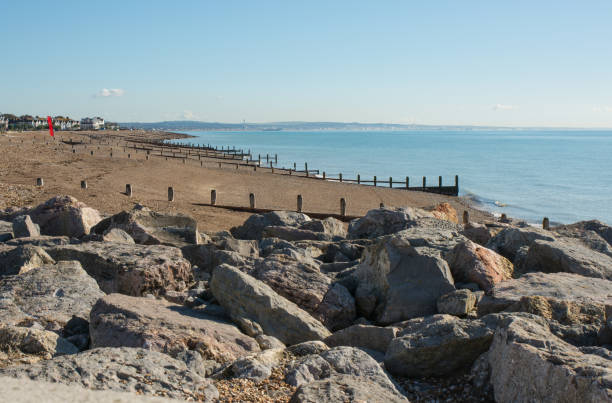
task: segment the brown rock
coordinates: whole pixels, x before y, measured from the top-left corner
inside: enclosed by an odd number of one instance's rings
[[[56,196],[28,212],[33,222],[39,225],[41,233],[47,235],[63,235],[73,237],[79,237],[89,234],[91,228],[98,223],[101,219],[100,215],[98,211],[87,206],[73,197],[69,196]]]
[[[457,212],[449,203],[445,202],[436,206],[432,212],[433,216],[438,219],[445,220],[458,224],[459,223],[458,219]]]

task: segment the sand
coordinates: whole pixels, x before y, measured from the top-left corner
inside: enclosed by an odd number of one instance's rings
[[[129,139],[146,138],[171,138],[171,134],[138,131],[102,132],[57,132],[54,139],[42,131],[0,134],[0,209],[12,206],[36,205],[56,195],[69,194],[104,213],[111,214],[132,208],[137,202],[157,211],[173,211],[193,215],[203,230],[211,231],[226,230],[243,222],[251,213],[202,205],[210,203],[210,191],[216,189],[218,205],[249,207],[249,192],[255,195],[256,207],[266,209],[295,210],[297,194],[303,195],[303,212],[330,213],[339,214],[341,197],[347,201],[347,215],[360,216],[383,203],[386,207],[405,206],[432,208],[442,202],[449,202],[460,214],[467,209],[473,221],[492,220],[492,215],[474,208],[463,198],[420,192],[335,182],[271,173],[269,169],[258,168],[255,173],[251,167],[218,166],[217,160],[204,159],[201,167],[199,160],[189,160],[185,164],[180,160],[152,156],[146,161],[144,152],[113,146],[113,158],[110,157],[110,146],[99,141],[119,134],[123,139],[116,138],[124,145]],[[61,143],[70,139],[87,143],[76,147],[76,153],[72,153],[72,147]],[[167,202],[167,190],[170,185],[174,188],[175,202]],[[133,194],[130,198],[124,194],[127,183],[132,184]],[[44,187],[34,186],[38,177],[44,178]],[[80,180],[86,180],[89,188],[81,189]]]

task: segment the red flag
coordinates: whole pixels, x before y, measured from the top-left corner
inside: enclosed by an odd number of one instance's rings
[[[47,118],[49,129],[50,136],[54,136],[54,133],[52,119],[49,115]]]

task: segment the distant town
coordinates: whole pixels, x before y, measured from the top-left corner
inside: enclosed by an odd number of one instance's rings
[[[73,119],[67,116],[56,116],[51,118],[54,130],[118,130],[119,126],[117,123],[107,122],[101,117],[85,118],[78,120]],[[49,127],[47,118],[45,117],[26,115],[18,116],[11,114],[0,114],[0,132],[9,130],[14,131],[37,130],[48,130]]]

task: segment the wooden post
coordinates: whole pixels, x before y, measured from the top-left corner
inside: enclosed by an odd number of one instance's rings
[[[392,188],[393,184],[392,177],[389,177],[389,188]]]
[[[378,186],[377,185],[377,178],[378,177],[374,176],[373,181],[374,187]]]
[[[112,150],[110,153],[110,156],[112,159],[113,155]]]
[[[339,173],[339,182],[343,182],[343,180],[342,173]]]
[[[426,186],[426,178],[427,177],[423,176],[423,188],[427,187]]]
[[[410,177],[406,176],[405,180],[406,186],[407,191],[409,188],[409,178]]]
[[[173,187],[168,187],[168,200],[169,202],[173,202],[174,200],[174,192]]]
[[[261,165],[261,154],[258,154],[258,164]]]
[[[146,160],[149,160],[149,155],[146,155]]]
[[[457,193],[458,193],[459,181],[459,176],[457,175],[455,175],[455,188],[457,189]]]
[[[211,205],[215,205],[216,203],[216,191],[217,190],[213,189],[211,191]]]
[[[73,154],[77,151],[73,148],[72,151]]]
[[[384,209],[385,207],[384,203],[382,201],[379,206],[381,208],[379,209]]]
[[[506,222],[508,221],[507,216],[505,213],[502,213],[500,217],[500,222]]]
[[[186,158],[184,158],[182,160],[184,165],[185,163],[186,165]]]
[[[131,158],[131,154],[128,153],[128,158]]]
[[[439,186],[441,189],[442,185],[442,176],[439,176]]]
[[[360,184],[360,174],[357,174],[357,184]]]
[[[463,223],[464,225],[468,225],[469,223],[469,212],[466,210],[464,210],[463,215]]]
[[[254,209],[255,207],[255,197],[253,193],[250,193],[249,196],[249,204],[251,209]]]
[[[266,162],[269,162],[269,154],[266,154]]]
[[[221,165],[222,165],[220,161],[218,164],[219,169],[220,167],[221,169]]]
[[[294,162],[293,167],[294,165],[294,170],[297,170],[296,162]]]
[[[545,230],[550,230],[550,225],[549,218],[544,216],[542,224],[542,228]]]
[[[277,164],[278,163],[277,160],[277,154],[275,153],[274,163]]]
[[[306,177],[309,177],[308,166],[306,162],[305,163],[305,169]]]
[[[43,178],[37,178],[36,181],[36,186],[42,187],[43,185],[44,187],[44,183]]]
[[[346,202],[344,198],[341,198],[340,201],[340,214],[343,218],[346,214]]]
[[[93,156],[94,155],[94,151],[92,151],[94,150],[90,151],[90,155]]]
[[[87,189],[88,187],[87,182],[86,180],[82,180],[81,183],[81,188],[83,189]]]
[[[132,188],[131,184],[126,184],[126,187],[125,192],[128,197],[131,197],[132,195]]]
[[[302,212],[302,204],[303,202],[302,195],[297,195],[297,212]]]

